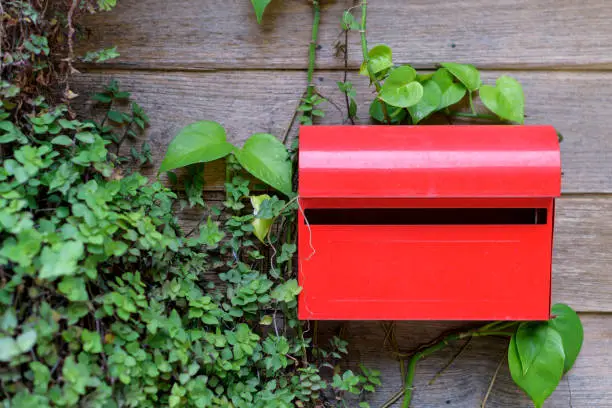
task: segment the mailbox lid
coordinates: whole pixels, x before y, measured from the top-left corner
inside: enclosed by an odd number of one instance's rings
[[[299,171],[299,195],[304,198],[368,198],[385,197],[389,198],[556,197],[561,193],[561,170],[559,144],[556,130],[550,126],[479,126],[304,126],[300,128]]]

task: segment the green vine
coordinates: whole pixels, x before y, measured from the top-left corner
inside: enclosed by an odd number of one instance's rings
[[[382,88],[379,80],[373,68],[368,48],[366,32],[367,22],[367,0],[362,0],[361,11],[361,42],[364,65],[371,82],[375,85],[376,92],[380,93]],[[391,124],[391,119],[389,115],[387,105],[385,104],[380,104],[384,120],[386,123]]]
[[[200,121],[184,127],[170,144],[158,171],[166,174],[178,193],[138,173],[140,167],[151,162],[151,148],[142,135],[150,120],[142,108],[114,80],[93,96],[97,113],[79,119],[69,105],[77,96],[70,88],[69,76],[77,62],[96,63],[120,56],[116,47],[91,51],[81,57],[74,55],[73,42],[78,39],[80,17],[86,13],[112,10],[116,0],[55,1],[52,19],[47,1],[34,2],[8,1],[0,5],[2,50],[0,93],[0,326],[0,373],[1,405],[18,408],[86,406],[96,408],[135,407],[249,407],[260,408],[369,406],[366,397],[381,385],[380,372],[361,366],[355,371],[342,368],[349,344],[336,335],[325,345],[318,344],[316,323],[309,330],[297,317],[297,297],[300,292],[295,271],[297,198],[295,186],[295,153],[272,134],[254,133],[240,148],[228,142],[224,127],[214,121]],[[363,56],[361,74],[368,77],[377,94],[369,110],[375,121],[391,124],[418,124],[434,116],[512,123],[524,122],[524,98],[520,83],[502,75],[494,85],[483,85],[475,66],[445,62],[433,73],[419,74],[409,65],[395,66],[390,48],[381,44],[369,49],[366,36],[367,2],[363,0],[360,23],[348,10],[342,15],[346,67],[349,31],[359,31]],[[384,407],[403,398],[403,408],[410,407],[417,366],[421,360],[457,341],[486,336],[509,337],[508,361],[513,379],[540,408],[562,377],[572,367],[582,345],[583,329],[577,314],[566,305],[555,305],[549,322],[492,322],[480,328],[451,334],[410,352],[405,385]],[[303,125],[311,125],[326,113],[318,107],[326,100],[313,83],[321,10],[319,0],[312,0],[312,34],[308,49],[307,85],[295,113]],[[203,195],[205,163],[226,158],[225,194],[222,199]],[[185,234],[175,214],[186,206],[200,212],[200,221]],[[354,123],[357,110],[355,89],[345,78],[338,86],[346,96],[347,116]],[[251,0],[259,24],[271,0]],[[476,112],[475,101],[479,99],[490,112]],[[397,343],[391,325],[385,327],[386,335]],[[61,84],[62,95],[55,97],[52,90]]]

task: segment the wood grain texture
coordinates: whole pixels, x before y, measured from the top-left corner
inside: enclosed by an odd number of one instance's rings
[[[411,63],[419,67],[429,67],[440,61],[456,61],[473,63],[481,67],[499,68],[554,67],[606,68],[612,67],[612,24],[612,9],[605,0],[503,0],[493,2],[486,0],[413,1],[397,0],[369,1],[368,12],[368,37],[370,44],[385,43],[393,48],[396,62]],[[91,29],[90,36],[81,41],[79,53],[117,44],[121,57],[110,65],[136,68],[173,69],[254,68],[305,68],[312,21],[310,2],[301,0],[274,0],[265,12],[263,26],[257,25],[251,3],[244,0],[122,0],[112,13],[101,13],[88,18],[84,25]],[[341,31],[339,23],[343,10],[353,5],[353,0],[322,1],[323,9],[319,40],[318,63],[319,68],[336,68],[344,65],[334,46]],[[351,67],[357,67],[361,61],[358,33],[352,33],[349,48]]]
[[[75,105],[83,113],[90,108],[86,98],[111,78],[118,78],[123,88],[132,92],[135,100],[142,104],[153,122],[148,130],[156,169],[149,169],[150,174],[154,174],[165,152],[166,147],[179,129],[191,122],[204,119],[219,121],[227,130],[228,138],[239,145],[254,132],[267,132],[281,137],[288,125],[304,89],[305,73],[290,71],[275,72],[263,71],[236,71],[185,73],[155,73],[115,71],[101,73],[93,72],[73,77],[73,84],[76,91],[82,95]],[[566,193],[612,193],[612,133],[612,116],[607,113],[608,102],[612,99],[612,87],[604,85],[612,81],[612,73],[524,72],[511,72],[524,84],[527,102],[526,111],[528,124],[553,124],[566,138],[561,145],[564,174],[562,190]],[[319,71],[314,76],[321,93],[341,107],[343,113],[330,104],[323,105],[328,115],[320,122],[326,124],[342,124],[345,116],[344,98],[335,83],[343,79],[343,72]],[[367,87],[367,79],[352,73],[348,77],[356,86],[359,105],[358,113],[363,122],[367,120],[369,103],[373,100],[372,90]],[[223,186],[224,174],[223,165],[213,164],[207,173],[208,188],[219,189]],[[485,82],[492,83],[501,72],[484,72]]]
[[[427,384],[451,359],[461,349],[462,343],[457,343],[422,360],[417,366],[412,407],[445,407],[472,408],[480,407],[498,363],[503,360],[502,365],[487,402],[486,408],[530,408],[534,406],[512,381],[507,364],[507,340],[500,338],[477,338],[472,340],[462,353],[433,384]],[[582,314],[581,318],[585,329],[585,339],[581,353],[573,368],[560,383],[557,389],[544,405],[548,408],[601,408],[612,407],[612,315]],[[357,368],[359,363],[382,371],[382,386],[369,400],[372,407],[379,407],[404,386],[398,361],[391,346],[385,342],[385,334],[380,322],[346,322],[345,327],[346,338],[349,342],[349,367]],[[441,322],[395,322],[396,337],[400,352],[407,352],[436,338],[445,331],[465,327],[465,322],[459,325]],[[326,323],[320,322],[319,333],[330,333],[342,323]],[[401,407],[400,402],[392,407]]]

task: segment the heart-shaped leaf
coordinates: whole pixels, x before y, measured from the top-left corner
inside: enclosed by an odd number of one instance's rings
[[[441,100],[438,109],[443,109],[457,103],[463,99],[467,91],[464,85],[453,81],[453,77],[446,68],[441,68],[435,72],[432,79],[438,84],[441,92]]]
[[[393,107],[378,99],[375,99],[370,106],[369,113],[372,118],[379,122],[384,123],[386,122],[382,106],[385,104],[387,109],[387,113],[390,115],[391,124],[395,124],[400,123],[405,119],[407,114],[405,109],[401,108]]]
[[[413,120],[413,124],[417,124],[424,119],[437,110],[440,104],[442,93],[437,83],[432,80],[428,80],[423,85],[423,97],[417,104],[407,108]]]
[[[403,66],[393,70],[385,81],[379,95],[379,98],[390,105],[405,108],[412,106],[418,103],[423,96],[423,86],[419,83],[415,81],[416,77],[416,72],[411,66]]]
[[[263,16],[265,9],[269,4],[272,0],[251,0],[251,2],[254,8],[257,19],[258,24],[261,24]]]
[[[392,52],[391,48],[383,44],[374,46],[369,52],[368,57],[371,71],[372,71],[373,76],[393,66],[392,57]],[[360,72],[361,75],[369,76],[367,65],[366,66],[365,62],[361,65]]]
[[[545,339],[540,336],[546,336],[548,332],[541,330],[541,326],[548,323],[534,322],[525,322],[520,324],[516,332],[516,344],[521,364],[523,374],[527,374],[536,357],[538,356],[545,341]]]
[[[261,206],[264,201],[270,199],[270,195],[264,194],[262,195],[254,196],[250,196],[250,200],[253,208],[253,214],[255,217],[252,222],[254,233],[259,240],[263,243],[265,243],[266,237],[271,227],[273,222],[273,218],[257,218]]]
[[[497,79],[495,87],[488,85],[483,85],[480,89],[480,97],[486,107],[501,118],[522,124],[524,123],[524,94],[521,84],[513,78],[508,76],[502,76]]]
[[[232,151],[233,147],[226,139],[226,133],[223,127],[218,123],[211,121],[201,121],[185,126],[174,138],[169,145],[165,156],[160,167],[159,172],[164,172],[196,163],[209,162],[224,157]]]
[[[463,64],[447,62],[448,63],[441,63],[440,65],[445,68],[462,83],[464,84],[467,89],[471,91],[475,91],[479,89],[482,84],[479,71],[472,65],[468,64]]]
[[[12,358],[22,353],[16,341],[11,337],[0,337],[0,362],[10,362]]]
[[[243,148],[234,152],[240,164],[251,174],[258,179],[273,187],[288,196],[292,196],[292,167],[287,150],[283,144],[278,139],[272,135],[264,133],[259,133],[251,136],[245,143]]]
[[[555,304],[552,309],[552,313],[554,317],[549,323],[560,334],[562,338],[565,355],[564,372],[569,371],[573,365],[582,347],[584,336],[584,332],[582,324],[578,315],[572,308],[564,304]]]
[[[361,27],[361,25],[355,18],[349,10],[345,10],[343,14],[341,22],[343,30],[359,30]]]
[[[512,336],[508,351],[508,361],[511,375],[515,383],[531,398],[534,403],[536,408],[541,408],[545,400],[553,393],[562,377],[565,357],[561,335],[546,323],[541,323],[534,329],[540,332],[532,336],[533,341],[542,341],[542,343],[538,348],[539,352],[535,357],[527,373],[525,374],[521,364],[521,360],[517,346],[517,335]]]

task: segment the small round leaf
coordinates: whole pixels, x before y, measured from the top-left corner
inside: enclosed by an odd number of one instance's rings
[[[226,133],[223,127],[218,123],[211,121],[201,121],[185,126],[171,142],[158,172],[164,172],[196,163],[209,162],[224,157],[232,151],[233,147],[226,139]]]
[[[391,124],[395,124],[400,123],[405,119],[407,114],[405,109],[401,108],[393,107],[378,99],[372,101],[370,106],[369,113],[372,118],[379,122],[384,123],[386,122],[382,106],[385,104],[390,118]]]
[[[444,67],[435,72],[432,79],[438,84],[442,94],[440,104],[438,109],[443,109],[457,103],[463,99],[467,91],[465,86],[461,83],[454,82],[453,77]]]
[[[392,67],[393,66],[392,57],[392,52],[391,48],[384,44],[380,44],[375,46],[369,51],[368,56],[370,68],[373,75]],[[367,65],[363,63],[360,70],[360,74],[367,76],[369,75]]]
[[[416,72],[411,66],[403,66],[393,70],[385,82],[379,94],[379,98],[390,105],[398,107],[405,108],[412,106],[418,103],[423,96],[423,87],[420,83],[415,82],[416,76]]]
[[[554,317],[549,323],[560,334],[562,338],[565,355],[564,372],[570,371],[582,347],[584,336],[584,332],[582,324],[578,315],[572,308],[564,304],[555,304],[552,309],[552,313]]]
[[[22,353],[20,348],[15,340],[11,337],[0,337],[0,362],[10,362],[12,358]]]
[[[480,97],[485,106],[496,115],[503,119],[523,124],[524,122],[524,94],[521,84],[516,80],[508,76],[502,76],[496,80],[496,86],[484,85],[480,88]]]
[[[463,64],[447,62],[448,63],[441,63],[440,65],[445,68],[455,77],[462,83],[464,84],[467,89],[471,91],[475,91],[479,89],[482,84],[479,71],[472,65],[468,64]]]
[[[410,107],[408,109],[414,124],[417,124],[434,112],[437,111],[440,104],[442,94],[440,89],[436,82],[429,80],[423,84],[423,97],[417,104]]]

